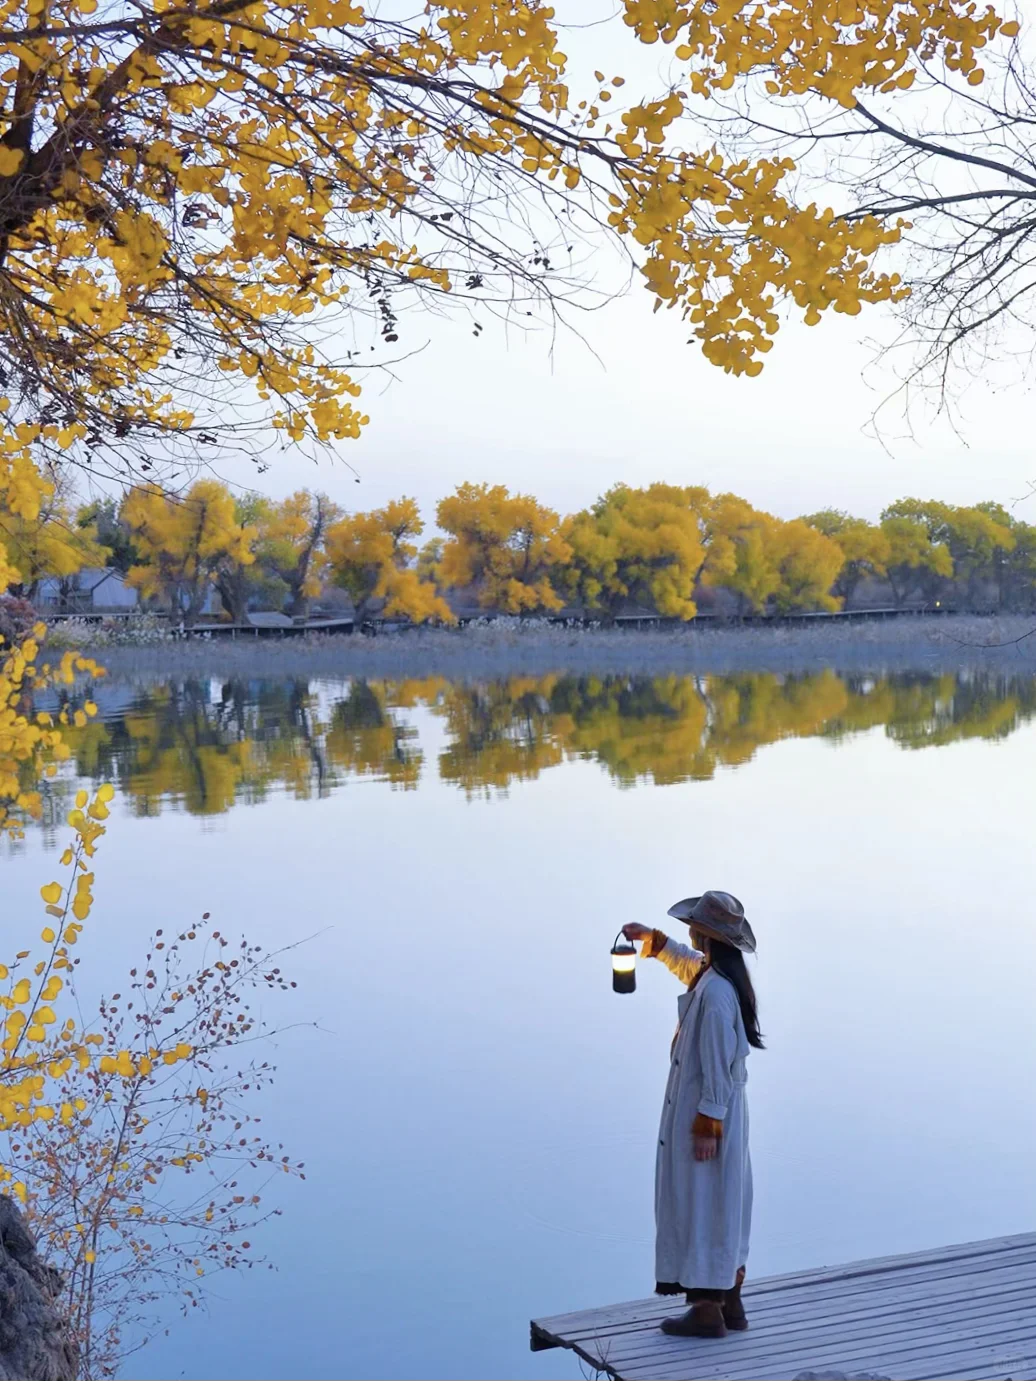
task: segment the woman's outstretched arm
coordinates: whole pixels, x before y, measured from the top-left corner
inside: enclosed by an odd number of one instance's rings
[[[623,932],[629,940],[642,941],[641,958],[657,958],[684,983],[689,985],[701,969],[705,956],[701,952],[672,940],[664,932],[634,923],[624,927]]]

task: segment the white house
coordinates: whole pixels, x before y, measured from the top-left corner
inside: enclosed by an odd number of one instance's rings
[[[46,577],[41,580],[34,601],[41,610],[60,609],[87,611],[121,611],[135,609],[139,603],[138,590],[126,584],[123,574],[113,569],[88,568],[66,578]]]

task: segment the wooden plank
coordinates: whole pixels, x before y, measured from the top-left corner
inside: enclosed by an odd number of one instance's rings
[[[1025,1372],[1036,1359],[1036,1331],[1030,1337],[1020,1336],[1017,1314],[986,1331],[970,1327],[927,1329],[914,1335],[907,1347],[900,1340],[876,1339],[869,1345],[843,1349],[824,1340],[805,1340],[801,1347],[783,1355],[761,1358],[743,1353],[737,1339],[707,1340],[672,1340],[659,1333],[662,1344],[652,1354],[627,1361],[606,1348],[603,1353],[615,1374],[629,1381],[642,1377],[696,1381],[697,1376],[734,1381],[790,1377],[803,1370],[830,1367],[848,1371],[875,1370],[903,1381],[921,1377],[942,1379],[948,1371],[1004,1369],[1014,1358]],[[1031,1317],[1023,1329],[1036,1330],[1036,1320]],[[1015,1366],[1015,1381],[1021,1379]]]
[[[620,1381],[777,1381],[803,1370],[829,1366],[850,1371],[877,1370],[903,1381],[1018,1381],[1036,1377],[1036,1235],[1031,1233],[772,1277],[755,1282],[744,1292],[752,1324],[750,1331],[720,1340],[672,1340],[657,1327],[663,1317],[678,1312],[682,1301],[657,1297],[537,1320],[532,1323],[533,1346],[568,1346],[594,1368]]]
[[[788,1307],[792,1300],[842,1299],[849,1295],[868,1294],[879,1281],[891,1289],[906,1288],[925,1282],[962,1278],[961,1263],[954,1259],[903,1271],[902,1277],[892,1271],[843,1281],[831,1273],[811,1273],[811,1280],[794,1291],[775,1294],[772,1289],[773,1278],[750,1281],[745,1288],[745,1301],[755,1314]],[[681,1298],[652,1296],[646,1299],[537,1320],[536,1325],[553,1334],[580,1334],[590,1328],[612,1325],[625,1328],[639,1321],[657,1321],[679,1308]],[[966,1274],[979,1277],[1002,1270],[1028,1270],[1036,1260],[1036,1238],[1030,1238],[1025,1246],[978,1254],[967,1260]]]
[[[753,1308],[751,1300],[746,1297],[751,1331],[764,1335],[778,1325],[786,1337],[802,1327],[810,1327],[825,1319],[843,1325],[876,1317],[894,1317],[903,1311],[927,1310],[950,1303],[985,1305],[999,1298],[1015,1297],[1036,1300],[1036,1267],[1022,1275],[1012,1270],[990,1275],[978,1282],[967,1277],[940,1281],[935,1289],[930,1283],[909,1287],[878,1288],[866,1296],[858,1294],[841,1301],[836,1298],[801,1304],[789,1298],[786,1310],[761,1313]],[[623,1329],[614,1325],[564,1335],[573,1341],[619,1335],[632,1341],[658,1329],[660,1319],[640,1321]],[[677,1312],[677,1306],[668,1310],[669,1315]]]
[[[789,1331],[776,1327],[764,1334],[749,1333],[725,1343],[741,1359],[755,1360],[758,1364],[829,1349],[848,1359],[871,1351],[876,1339],[890,1359],[912,1350],[916,1339],[926,1343],[936,1334],[943,1338],[957,1335],[953,1330],[962,1326],[962,1319],[971,1320],[961,1337],[988,1337],[1017,1332],[1035,1295],[1030,1291],[1019,1291],[1012,1295],[968,1310],[959,1296],[937,1308],[911,1309],[848,1322],[838,1319],[810,1323]],[[671,1339],[659,1330],[653,1334],[615,1335],[601,1343],[616,1364],[658,1354],[660,1339],[666,1346],[686,1349],[697,1340]]]
[[[676,1345],[656,1352],[653,1356],[629,1364],[607,1353],[609,1364],[623,1381],[639,1381],[639,1377],[662,1381],[735,1381],[782,1381],[802,1371],[831,1367],[849,1372],[871,1370],[895,1377],[895,1381],[944,1381],[948,1373],[973,1370],[986,1377],[992,1371],[1014,1370],[1014,1381],[1031,1374],[1036,1360],[1036,1332],[1021,1338],[1016,1332],[986,1338],[967,1328],[948,1333],[944,1330],[909,1348],[894,1352],[880,1345],[850,1354],[831,1350],[805,1351],[767,1361],[739,1356],[732,1340],[686,1340],[682,1354]],[[1036,1322],[1029,1322],[1028,1329],[1036,1329]]]
[[[768,1277],[759,1282],[769,1288],[785,1288],[817,1278],[842,1279],[888,1270],[895,1270],[966,1257],[973,1257],[1021,1247],[1036,1247],[1036,1233],[1025,1233],[920,1251],[813,1268],[807,1270]]]
[[[981,1271],[964,1273],[950,1266],[939,1268],[939,1274],[917,1280],[907,1276],[898,1284],[883,1276],[876,1277],[864,1287],[857,1285],[850,1291],[836,1286],[817,1286],[779,1298],[761,1295],[746,1287],[744,1296],[746,1308],[754,1322],[763,1323],[773,1317],[788,1319],[806,1312],[813,1312],[830,1302],[845,1308],[880,1307],[885,1300],[894,1297],[922,1300],[939,1297],[946,1289],[954,1289],[963,1279],[971,1282],[969,1288],[976,1290],[996,1289],[1021,1281],[1029,1281],[1036,1289],[1036,1252],[1019,1262],[984,1265]],[[593,1313],[582,1316],[584,1326],[551,1330],[575,1338],[591,1332],[599,1336],[602,1332],[629,1331],[657,1327],[662,1318],[678,1312],[684,1302],[678,1298],[656,1299],[638,1304],[635,1312],[624,1314],[601,1311],[605,1316],[597,1321]],[[554,1319],[543,1323],[555,1325]]]
[[[996,1373],[1005,1376],[1008,1381],[1024,1381],[1034,1375],[1032,1358],[1022,1366],[1003,1370],[1002,1354],[975,1350],[967,1359],[958,1353],[934,1353],[910,1363],[890,1364],[877,1353],[861,1362],[847,1364],[849,1375],[855,1370],[874,1371],[898,1381],[943,1381],[956,1368],[961,1368],[976,1381],[989,1381]],[[788,1367],[767,1367],[762,1371],[757,1364],[747,1366],[730,1366],[714,1355],[707,1366],[687,1365],[652,1366],[614,1373],[618,1381],[791,1381],[802,1370],[817,1370],[829,1366],[844,1370],[839,1358],[827,1358],[820,1361],[799,1361]]]
[[[962,1313],[992,1312],[1007,1301],[1015,1301],[1019,1307],[1036,1299],[1036,1278],[1027,1282],[1010,1284],[1004,1282],[980,1291],[973,1290],[964,1279],[956,1289],[934,1297],[914,1293],[904,1300],[891,1300],[887,1296],[869,1308],[857,1308],[849,1312],[829,1311],[810,1316],[777,1317],[760,1326],[755,1316],[750,1316],[750,1335],[759,1339],[760,1348],[772,1348],[771,1332],[778,1329],[781,1340],[795,1340],[801,1334],[824,1327],[840,1331],[841,1337],[852,1338],[857,1331],[876,1325],[889,1334],[901,1319],[913,1319],[922,1312],[926,1320],[947,1313],[956,1317]],[[624,1355],[633,1356],[639,1343],[661,1333],[659,1328],[642,1326],[635,1330],[603,1332],[580,1335],[577,1341],[611,1337],[622,1338]]]
[[[760,1278],[751,1283],[752,1295],[803,1287],[815,1283],[829,1284],[899,1270],[915,1271],[929,1266],[952,1265],[964,1258],[977,1264],[983,1259],[1007,1253],[1020,1252],[1036,1256],[1036,1234],[1024,1234],[1006,1238],[913,1254],[905,1254],[831,1267],[817,1268],[804,1272]],[[654,1295],[645,1299],[545,1318],[539,1322],[566,1327],[583,1317],[655,1303],[665,1304],[665,1300]]]

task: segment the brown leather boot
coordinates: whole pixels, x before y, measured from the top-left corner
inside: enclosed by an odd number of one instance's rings
[[[737,1273],[735,1283],[731,1289],[725,1292],[722,1308],[722,1314],[727,1329],[734,1331],[743,1331],[748,1329],[749,1325],[741,1297],[741,1290],[745,1276],[745,1267],[740,1267]]]
[[[677,1318],[664,1320],[661,1325],[662,1331],[671,1336],[716,1338],[726,1336],[727,1330],[724,1320],[723,1307],[720,1301],[711,1299],[697,1299],[685,1314]]]

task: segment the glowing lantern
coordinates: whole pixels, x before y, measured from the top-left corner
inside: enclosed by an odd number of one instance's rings
[[[625,940],[620,930],[611,951],[612,961],[613,991],[617,993],[634,993],[636,986],[635,964],[636,960],[636,950],[633,944]]]

